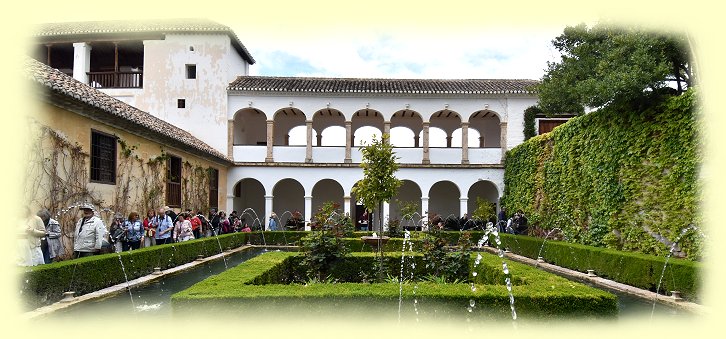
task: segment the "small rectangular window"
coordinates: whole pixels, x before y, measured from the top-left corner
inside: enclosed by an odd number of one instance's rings
[[[116,163],[117,159],[116,152],[116,137],[107,134],[94,131],[91,131],[91,144],[90,179],[93,182],[109,184],[115,184],[116,174]]]
[[[179,99],[177,100],[178,102],[178,108],[185,108],[185,99]]]
[[[196,79],[196,65],[192,64],[187,64],[186,67],[186,78],[189,79]]]

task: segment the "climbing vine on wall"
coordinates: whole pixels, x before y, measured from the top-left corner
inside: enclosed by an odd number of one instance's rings
[[[209,207],[209,179],[208,169],[198,164],[193,164],[188,161],[184,161],[182,169],[182,187],[184,207],[186,208],[190,208],[195,212],[201,210],[207,211]]]
[[[603,110],[573,119],[550,133],[534,137],[508,152],[505,163],[505,190],[502,202],[510,211],[520,209],[526,212],[534,226],[545,230],[560,228],[568,241],[659,255],[665,255],[684,229],[692,225],[700,228],[698,167],[700,163],[696,116],[697,101],[692,89],[684,94],[641,112],[614,112]],[[696,260],[702,256],[702,232],[689,232],[678,244],[676,255]]]
[[[99,206],[104,203],[97,192],[90,190],[88,186],[89,179],[88,164],[89,154],[77,143],[72,143],[61,133],[30,118],[27,133],[28,137],[25,145],[27,160],[26,174],[24,178],[25,195],[24,200],[27,206],[36,206],[48,209],[53,217],[57,219],[61,225],[62,240],[67,253],[61,257],[68,257],[73,248],[71,236],[74,232],[75,220],[77,216],[73,213],[61,213],[80,202],[89,202]]]

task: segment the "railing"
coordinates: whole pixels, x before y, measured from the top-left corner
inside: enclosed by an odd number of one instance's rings
[[[267,155],[267,147],[260,145],[233,145],[233,160],[239,162],[264,162]],[[324,146],[320,147],[314,146],[312,149],[313,163],[344,163],[345,157],[345,147],[339,146]],[[306,146],[275,146],[273,150],[274,162],[284,162],[301,163],[305,162]],[[470,164],[501,164],[502,148],[469,148],[469,158]],[[430,148],[430,164],[461,164],[462,148]],[[393,148],[399,158],[399,163],[410,164],[421,164],[423,157],[423,148]],[[356,146],[351,149],[351,159],[353,163],[360,163],[362,159],[362,154]]]
[[[96,88],[143,88],[143,72],[87,72],[89,79],[89,86]]]

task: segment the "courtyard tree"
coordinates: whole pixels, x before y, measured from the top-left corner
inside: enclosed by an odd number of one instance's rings
[[[383,217],[381,212],[383,202],[388,202],[394,197],[401,182],[395,177],[395,173],[398,169],[397,158],[392,146],[388,141],[390,135],[384,134],[380,139],[374,138],[371,143],[360,147],[362,154],[362,159],[360,167],[363,168],[364,176],[352,190],[358,199],[362,202],[366,209],[372,211],[378,208],[379,230],[379,234],[382,234]]]
[[[620,27],[607,23],[602,23],[589,28],[584,24],[565,28],[563,33],[552,41],[555,48],[562,54],[560,62],[549,62],[546,73],[536,87],[539,97],[538,106],[547,113],[571,113],[580,114],[584,112],[584,107],[599,108],[612,105],[638,110],[649,105],[653,99],[665,97],[665,94],[681,94],[692,85],[693,77],[687,38],[682,35],[651,31],[636,27]]]

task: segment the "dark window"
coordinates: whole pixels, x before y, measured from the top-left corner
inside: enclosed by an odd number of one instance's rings
[[[209,204],[210,208],[218,208],[218,194],[219,174],[218,170],[213,168],[209,168]]]
[[[539,123],[538,133],[539,135],[550,132],[551,131],[556,127],[568,121],[567,119],[554,119],[550,120],[540,120]]]
[[[92,131],[91,134],[91,149],[90,180],[94,182],[110,184],[115,184],[116,174],[116,137],[103,133]]]
[[[196,79],[196,65],[186,65],[186,78],[189,79]]]
[[[179,99],[177,100],[178,104],[178,108],[185,108],[185,99]]]
[[[181,189],[181,185],[182,165],[181,158],[171,155],[167,163],[167,188],[166,195],[167,205],[171,207],[180,207],[182,194]]]

